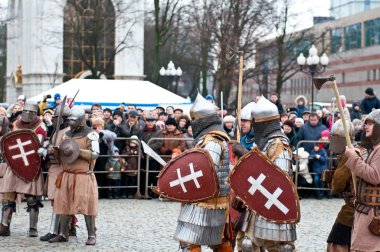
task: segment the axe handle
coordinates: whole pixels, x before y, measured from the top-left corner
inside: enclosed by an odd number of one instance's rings
[[[243,52],[239,52],[239,74],[238,89],[237,108],[237,140],[240,144],[241,132],[241,109],[242,91],[243,73]]]
[[[349,135],[349,130],[348,132],[347,124],[342,106],[340,102],[339,95],[340,97],[339,92],[338,90],[336,81],[334,79],[333,84],[333,89],[335,94],[337,105],[341,118],[344,130],[346,141],[348,147],[352,147],[351,139]],[[356,189],[356,177],[352,171],[351,171],[353,183],[354,194],[356,195],[357,190]]]

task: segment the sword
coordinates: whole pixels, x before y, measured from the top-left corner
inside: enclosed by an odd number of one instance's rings
[[[55,127],[55,130],[52,142],[54,148],[55,147],[56,147],[57,142],[58,134],[60,128],[62,117],[64,110],[66,102],[66,95],[62,101],[60,109],[57,120]]]
[[[158,162],[163,166],[165,166],[167,164],[154,150],[150,148],[148,144],[147,144],[143,141],[141,141],[144,153],[148,155],[154,159]]]

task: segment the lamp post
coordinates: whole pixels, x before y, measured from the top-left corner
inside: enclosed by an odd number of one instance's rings
[[[159,74],[162,76],[166,76],[171,77],[173,78],[169,86],[169,90],[171,90],[176,77],[179,77],[181,76],[183,72],[181,68],[179,66],[176,70],[174,63],[170,60],[167,66],[167,69],[166,69],[163,67],[162,66],[159,72]],[[177,85],[175,86],[176,88],[174,89],[177,89]],[[177,79],[176,81],[178,81],[178,78]],[[174,91],[177,92],[177,90]]]
[[[301,52],[297,59],[297,63],[300,67],[300,69],[303,73],[310,74],[312,78],[313,79],[315,75],[324,72],[326,67],[329,63],[329,59],[325,53],[320,57],[318,56],[318,52],[316,47],[313,44],[309,50],[309,54],[307,60]],[[312,99],[311,104],[311,111],[314,111],[314,86],[312,82],[312,91],[311,95]]]

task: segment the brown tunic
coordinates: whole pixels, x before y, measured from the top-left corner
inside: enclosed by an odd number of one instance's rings
[[[380,237],[373,234],[369,231],[368,227],[374,215],[374,210],[372,209],[366,214],[355,211],[354,219],[354,223],[352,232],[351,243],[351,249],[355,251],[380,251]],[[356,154],[348,157],[346,164],[347,167],[354,172],[355,175],[361,178],[367,182],[373,185],[380,185],[380,143],[373,149],[366,162],[360,156]],[[362,195],[357,195],[360,197]]]
[[[4,173],[3,177],[3,181],[0,185],[0,193],[16,193],[37,196],[42,196],[44,187],[43,182],[43,176],[41,171],[35,181],[31,182],[26,182],[17,176],[12,170],[9,166],[7,166]],[[45,136],[47,134],[42,125],[42,120],[39,125],[38,123],[35,128],[30,128],[38,134],[38,132],[44,132]],[[17,123],[15,123],[14,126],[13,131],[17,130],[22,128],[18,128]]]
[[[63,173],[57,180],[57,185],[60,181],[60,187],[56,189],[55,198],[54,209],[57,214],[72,215],[80,214],[93,216],[97,216],[98,204],[98,191],[96,179],[93,173],[93,162],[88,161],[79,157],[73,164],[63,164]],[[89,149],[90,141],[86,136],[82,137],[76,137],[72,138],[78,143],[80,149]],[[63,140],[69,138],[66,134],[63,138]]]
[[[51,160],[51,163],[48,171],[47,182],[47,197],[52,200],[55,196],[56,187],[55,183],[60,173],[61,174],[63,170],[63,169],[62,165],[58,162],[60,161],[53,159],[55,160]],[[57,141],[56,145],[59,146],[60,142],[61,143],[65,133],[67,131],[71,128],[68,127],[66,128],[58,131]]]

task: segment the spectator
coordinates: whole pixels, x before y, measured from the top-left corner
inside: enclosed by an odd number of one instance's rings
[[[297,117],[298,119],[298,113],[296,111],[292,111],[289,113],[289,117],[288,120],[292,121],[294,124]]]
[[[188,138],[192,139],[192,140],[187,140],[185,143],[185,149],[188,150],[192,148],[193,148],[193,144],[192,144],[193,142],[193,134],[191,125],[189,124],[187,128],[187,132],[183,135],[185,137],[183,138]]]
[[[353,119],[358,119],[360,120],[362,116],[360,110],[360,103],[356,101],[352,103],[352,110],[350,114],[351,121],[355,120]]]
[[[109,157],[104,169],[110,173],[107,173],[107,186],[110,187],[117,187],[115,188],[108,188],[108,199],[114,199],[112,198],[118,199],[120,196],[121,176],[121,172],[124,168],[125,166],[125,162],[124,158],[119,155],[119,151],[116,146],[115,148],[114,146],[113,155],[110,159]]]
[[[380,102],[378,98],[377,98],[373,89],[369,87],[365,91],[365,98],[362,100],[361,105],[361,110],[363,114],[369,114],[372,110],[380,108]]]
[[[22,110],[25,104],[26,99],[25,95],[20,95],[17,100],[17,104],[19,105],[20,109],[21,110]]]
[[[103,115],[102,106],[100,104],[94,103],[93,105],[92,103],[91,110],[91,118],[96,118],[98,117],[103,119]]]
[[[54,131],[54,126],[52,122],[52,117],[54,113],[52,110],[48,109],[44,111],[43,116],[43,122],[46,128],[47,136],[49,138],[51,137]]]
[[[99,152],[100,156],[96,160],[94,168],[96,178],[98,186],[102,187],[107,185],[107,176],[105,173],[101,173],[106,170],[106,164],[109,158],[109,156],[113,155],[113,151],[115,148],[114,142],[117,136],[114,132],[104,129],[105,125],[104,120],[98,117],[92,120],[92,127],[99,135]],[[103,198],[107,196],[105,190],[99,190],[99,198]]]
[[[126,138],[131,136],[130,131],[128,131],[124,120],[123,117],[123,113],[119,110],[115,110],[113,114],[113,124],[111,125],[110,126],[109,130],[113,132],[117,135],[118,138]],[[124,150],[125,146],[125,140],[115,140],[115,146],[120,150]]]
[[[286,113],[284,113],[280,115],[280,120],[282,125],[283,125],[285,121],[289,120],[289,115]]]
[[[123,152],[124,155],[127,155],[126,159],[125,157],[126,163],[125,165],[126,167],[124,171],[126,172],[122,174],[122,185],[125,186],[137,186],[137,173],[138,167],[139,145],[139,141],[138,136],[134,135],[127,141],[128,143]],[[123,190],[122,197],[123,198],[136,198],[140,196],[135,194],[137,192],[136,188],[127,188]]]
[[[159,120],[157,121],[156,121],[155,125],[157,126],[160,131],[166,130],[165,129],[166,127],[165,122]]]
[[[328,141],[330,141],[330,131],[326,129],[321,132],[321,136],[320,141],[330,142]],[[320,148],[324,148],[326,151],[328,157],[330,156],[329,149],[330,149],[329,147],[329,143],[320,143]]]
[[[298,134],[299,130],[302,126],[303,124],[304,126],[304,122],[302,118],[296,118],[295,121],[295,125],[294,130],[295,128],[295,133]]]
[[[132,104],[129,104],[127,107],[127,111],[124,112],[129,114],[132,110],[133,112],[133,110],[137,111],[136,105]]]
[[[148,110],[144,110],[146,111],[143,111],[141,117],[140,115],[140,119],[141,119],[145,122],[147,117],[151,114],[150,113]]]
[[[163,137],[166,139],[163,141],[163,145],[161,148],[160,153],[163,155],[170,155],[172,154],[172,150],[176,148],[181,149],[179,150],[184,151],[185,147],[185,142],[180,140],[169,140],[172,138],[183,138],[183,134],[176,128],[177,124],[174,118],[169,118],[166,123],[166,130],[163,131]],[[167,161],[171,158],[166,158]]]
[[[211,95],[207,95],[205,98],[207,101],[213,104],[214,104],[214,97]]]
[[[138,112],[135,110],[131,110],[129,113],[129,117],[125,124],[126,126],[127,133],[128,137],[132,136],[133,135],[137,136],[140,140],[141,139],[143,128],[138,122]]]
[[[190,119],[187,115],[181,114],[183,115],[179,116],[178,121],[178,127],[177,127],[182,133],[186,133],[188,126],[190,123]]]
[[[166,122],[168,118],[168,114],[166,112],[162,112],[158,114],[158,121],[162,121],[162,122],[166,123]]]
[[[0,107],[0,116],[7,117],[8,117],[8,115],[7,111],[4,107]]]
[[[252,111],[255,104],[256,103],[252,102],[244,106],[241,111],[241,134],[242,136],[240,142],[247,150],[251,150],[255,145],[255,137],[254,132],[252,126],[252,119],[253,121],[252,115]]]
[[[53,107],[54,109],[59,105],[62,103],[61,97],[59,93],[56,93],[54,96],[54,100]]]
[[[305,124],[306,123],[309,121],[310,114],[310,111],[304,111],[302,114],[302,118]]]
[[[352,122],[354,127],[355,135],[355,139],[353,139],[357,142],[359,142],[361,140],[363,127],[363,122],[359,119],[354,119]]]
[[[115,109],[115,110],[119,110],[120,111],[124,114],[127,113],[126,109],[126,105],[123,101],[119,106],[120,107]]]
[[[155,125],[156,118],[149,116],[147,118],[145,127],[143,131],[141,140],[148,144],[150,148],[158,154],[160,154],[160,151],[163,144],[163,140],[159,139],[153,140],[150,139],[157,138],[163,138],[163,135],[159,127]],[[149,170],[158,172],[160,166],[158,162],[150,157],[149,162]],[[148,178],[148,185],[157,185],[157,173],[149,173]],[[143,195],[145,192],[145,183],[146,173],[142,172],[140,182],[140,191]],[[150,190],[149,195],[154,196]]]
[[[183,114],[183,110],[180,108],[176,108],[174,111],[174,118],[178,123],[179,121],[178,120],[181,115]]]
[[[271,102],[275,104],[277,106],[279,114],[281,115],[285,112],[284,111],[282,104],[281,104],[277,94],[276,93],[272,93],[271,96],[270,101],[271,99]]]
[[[172,106],[168,106],[166,109],[166,111],[168,118],[173,118],[174,114],[174,107]]]
[[[149,114],[152,116],[157,120],[158,120],[158,114],[156,109],[154,110]]]
[[[295,108],[297,112],[298,116],[296,117],[302,117],[303,113],[303,112],[307,110],[307,98],[305,96],[301,95],[302,96],[298,96],[295,101],[296,104],[296,108]]]
[[[48,98],[52,98],[51,97],[50,95],[45,95],[44,94],[43,99],[39,104],[38,107],[39,105],[39,115],[43,115],[44,111],[44,110],[47,106],[48,105],[47,100]]]
[[[310,158],[312,162],[312,172],[314,172],[313,179],[314,188],[325,188],[325,186],[323,182],[320,180],[322,172],[327,169],[328,165],[328,161],[327,154],[325,149],[320,147],[321,146],[317,143],[316,143],[310,154]],[[315,195],[316,199],[322,199],[323,195],[323,191],[319,190],[315,190]],[[331,198],[331,194],[332,193],[328,194],[328,198]]]
[[[165,109],[163,107],[159,106],[156,107],[157,114],[162,113],[160,112],[165,112]]]
[[[297,145],[297,136],[294,129],[294,125],[292,121],[288,120],[286,121],[285,121],[282,127],[286,136],[288,137],[290,145],[291,145],[293,150],[294,150]]]
[[[229,115],[227,115],[227,116],[223,118],[223,127],[226,132],[229,136],[230,138],[234,138],[234,126],[235,118],[233,116]]]
[[[113,122],[112,117],[112,110],[108,108],[105,108],[103,111],[103,119],[105,123],[105,129],[109,129]]]
[[[320,139],[321,132],[327,128],[323,125],[320,122],[317,114],[313,113],[310,114],[309,122],[305,123],[300,129],[297,134],[297,142],[304,140],[310,140],[315,141]],[[311,153],[311,152],[313,148],[313,144],[305,143],[301,145],[304,147],[307,152]]]

